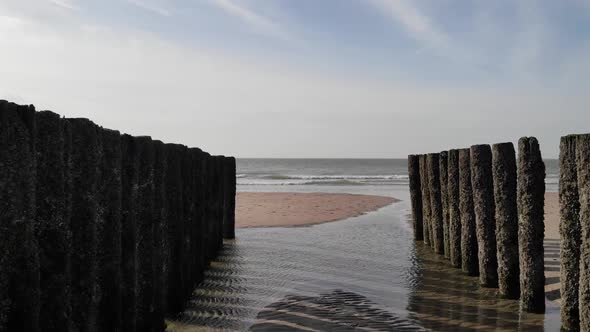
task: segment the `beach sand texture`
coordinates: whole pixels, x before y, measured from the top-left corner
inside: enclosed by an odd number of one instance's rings
[[[345,219],[373,211],[398,201],[397,199],[391,197],[368,195],[332,193],[290,193],[268,192],[239,192],[236,199],[236,228],[259,227],[282,227],[305,226]]]

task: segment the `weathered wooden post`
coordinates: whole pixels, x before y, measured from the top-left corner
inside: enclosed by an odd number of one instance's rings
[[[418,241],[422,241],[424,237],[422,226],[422,195],[421,190],[420,167],[419,155],[408,155],[408,172],[410,193],[412,210],[412,215],[414,230],[414,238]]]
[[[438,254],[444,254],[444,243],[443,220],[443,214],[441,198],[440,176],[439,161],[439,153],[431,153],[427,155],[427,162],[428,182],[430,191],[431,213],[432,229],[434,248],[434,252]]]
[[[191,230],[194,223],[195,213],[194,205],[195,201],[195,198],[193,194],[193,178],[194,172],[191,154],[186,146],[183,145],[181,151],[181,170],[183,197],[183,207],[184,213],[182,237],[183,245],[181,259],[181,266],[183,278],[183,294],[185,301],[190,295],[193,288],[193,279],[191,261],[191,252],[194,242],[191,236]]]
[[[172,314],[180,312],[183,308],[184,303],[182,267],[181,269],[181,259],[183,247],[183,224],[184,212],[182,203],[183,201],[183,191],[182,186],[183,180],[181,176],[181,163],[182,159],[181,150],[181,146],[176,144],[166,144],[167,166],[167,171],[166,192],[168,212],[167,217],[169,251],[169,260],[167,291],[167,305],[168,313]]]
[[[498,287],[496,244],[495,227],[495,220],[494,193],[492,171],[492,153],[489,145],[475,145],[470,148],[471,168],[471,178],[473,189],[473,197],[476,220],[477,236],[478,241],[480,286],[492,288]]]
[[[545,168],[537,140],[533,137],[524,137],[519,140],[518,173],[518,194],[519,236],[520,284],[520,297],[521,311],[541,313],[545,311],[544,281],[544,250],[543,246],[544,234],[544,218]]]
[[[516,195],[517,189],[517,181],[516,160],[515,151],[512,143],[500,143],[492,145],[493,176],[495,207],[497,249],[498,271],[498,280],[500,295],[506,298],[512,299],[516,299],[520,296],[519,284],[520,270],[519,272],[518,229],[518,219]]]
[[[190,150],[193,157],[193,167],[194,175],[193,180],[194,182],[193,195],[195,199],[195,211],[196,215],[195,222],[193,226],[193,239],[194,243],[193,250],[193,254],[194,274],[196,278],[195,283],[200,283],[203,279],[205,266],[206,262],[204,258],[204,243],[205,239],[204,234],[204,210],[205,206],[204,181],[204,173],[203,164],[204,152],[197,148],[191,148]]]
[[[3,167],[0,176],[0,253],[0,330],[13,331],[39,331],[40,296],[39,291],[39,264],[38,249],[34,232],[35,208],[35,130],[35,109],[31,106],[20,106],[0,100],[0,163]]]
[[[446,258],[450,258],[449,225],[449,219],[448,196],[448,151],[440,152],[439,165],[440,177],[441,199],[442,206],[443,224],[443,239],[444,255]]]
[[[576,145],[577,135],[568,135],[561,138],[560,144],[559,167],[560,171],[559,190],[560,214],[560,236],[561,240],[560,249],[560,255],[561,267],[560,271],[561,317],[562,328],[566,330],[578,330],[580,322],[578,301],[580,270],[581,227],[580,222],[580,204],[578,190],[578,182],[576,158]]]
[[[580,267],[579,290],[579,305],[580,327],[580,331],[590,331],[590,134],[579,135],[576,141],[576,154],[578,186],[580,209],[579,220],[581,228]]]
[[[203,220],[202,228],[203,236],[202,235],[203,241],[202,247],[203,249],[201,254],[204,262],[208,262],[209,255],[212,224],[211,221],[211,203],[210,205],[211,195],[210,186],[211,178],[210,161],[211,157],[209,153],[204,152],[201,169],[203,174],[202,181],[203,189],[202,193],[203,201],[203,206],[202,210]]]
[[[459,150],[453,149],[448,151],[448,180],[447,191],[448,199],[449,248],[449,256],[452,266],[457,268],[461,268],[461,217],[459,203],[460,203],[459,172]]]
[[[136,274],[137,264],[136,260],[137,252],[137,227],[138,171],[138,150],[136,142],[132,136],[125,134],[121,138],[122,164],[122,182],[121,223],[121,246],[122,250],[121,261],[121,272],[122,284],[121,282],[122,295],[121,312],[123,331],[135,331],[137,313],[136,309],[137,303],[137,272]]]
[[[40,285],[41,305],[39,325],[49,331],[64,331],[68,329],[68,318],[70,314],[70,287],[69,270],[71,250],[71,233],[69,225],[69,193],[65,190],[69,175],[69,152],[65,152],[66,144],[66,129],[68,122],[64,120],[57,114],[47,111],[36,113],[37,134],[36,139],[37,160],[36,211],[35,233],[39,247],[40,263]]]
[[[146,331],[150,330],[153,323],[154,289],[153,290],[154,270],[154,220],[153,216],[154,196],[154,169],[155,153],[151,138],[146,136],[134,137],[137,150],[138,171],[137,186],[137,203],[136,208],[137,218],[136,222],[137,228],[137,314],[137,320],[136,325],[138,331]]]
[[[462,270],[470,276],[475,276],[479,274],[478,251],[478,244],[476,232],[476,226],[471,178],[470,149],[459,149],[459,179],[460,201],[461,237]]]
[[[229,239],[235,238],[235,206],[236,184],[236,161],[234,157],[225,157],[226,171],[226,203],[225,208],[226,218],[224,234],[224,238]],[[418,233],[422,238],[421,202],[419,202],[420,214],[420,227],[418,231],[415,225],[415,237]],[[415,171],[418,172],[418,159],[415,157]],[[413,189],[419,194],[419,183],[417,187]],[[412,201],[412,205],[414,208],[414,201]]]
[[[432,241],[431,240],[430,229],[431,231],[430,222],[430,196],[428,186],[428,175],[426,169],[426,155],[419,155],[419,165],[421,194],[422,198],[423,226],[423,238],[424,244],[431,246]]]
[[[121,327],[121,300],[121,285],[122,281],[121,268],[121,257],[122,253],[121,240],[121,234],[122,168],[121,136],[118,131],[104,129],[100,131],[103,149],[102,151],[101,178],[99,190],[100,204],[102,211],[101,223],[97,225],[98,249],[98,282],[101,293],[99,302],[98,331],[119,331]]]
[[[95,327],[97,322],[97,269],[98,265],[97,256],[97,224],[102,223],[99,208],[99,191],[100,170],[102,151],[100,129],[88,119],[68,119],[71,128],[72,138],[71,172],[72,184],[72,212],[71,216],[72,246],[71,276],[72,280],[72,321],[76,330],[86,330]]]
[[[166,186],[167,176],[167,161],[166,148],[163,142],[154,139],[153,143],[154,147],[154,203],[153,208],[154,230],[154,304],[153,325],[154,331],[165,331],[166,298],[169,250],[168,241],[167,212]]]

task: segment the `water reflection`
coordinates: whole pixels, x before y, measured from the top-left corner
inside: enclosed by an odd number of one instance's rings
[[[548,315],[519,315],[518,302],[499,299],[495,290],[478,288],[478,278],[468,277],[422,245],[413,243],[411,230],[407,222],[407,203],[402,202],[358,218],[306,228],[284,228],[239,230],[237,240],[226,242],[223,251],[207,272],[205,280],[196,290],[187,310],[170,322],[170,331],[197,331],[214,329],[242,331],[250,329],[258,331],[295,330],[339,330],[356,329],[376,331],[403,330],[470,331],[502,330],[509,331],[559,331],[559,312],[554,304],[548,303]]]
[[[480,288],[478,284],[478,278],[465,276],[460,270],[452,268],[441,256],[433,254],[431,250],[423,245],[417,244],[415,258],[419,267],[420,274],[409,298],[408,309],[411,317],[420,322],[424,327],[437,331],[545,331],[559,331],[559,311],[555,304],[547,302],[547,315],[527,314],[520,314],[518,301],[500,299],[497,289],[488,289]]]

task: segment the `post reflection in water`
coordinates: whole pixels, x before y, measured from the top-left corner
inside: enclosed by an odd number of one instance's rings
[[[547,314],[519,316],[519,301],[499,299],[495,289],[479,289],[478,278],[465,276],[460,269],[452,268],[449,262],[420,243],[414,243],[408,216],[408,203],[402,202],[362,216],[344,221],[300,228],[239,229],[236,241],[227,241],[219,257],[212,263],[204,281],[195,289],[193,298],[186,311],[168,323],[171,331],[199,331],[208,329],[270,331],[321,331],[330,330],[411,331],[484,331],[491,330],[552,331],[559,330],[559,310],[549,302]]]
[[[415,263],[418,273],[408,300],[408,307],[409,317],[418,321],[426,328],[439,331],[558,331],[560,327],[559,318],[559,309],[556,304],[547,300],[547,311],[545,315],[525,313],[520,313],[518,300],[501,299],[497,289],[479,287],[477,277],[468,277],[458,269],[452,268],[448,262],[439,255],[435,255],[430,248],[419,243],[415,247]]]

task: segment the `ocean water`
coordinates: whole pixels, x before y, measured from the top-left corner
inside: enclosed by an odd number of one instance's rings
[[[501,300],[495,289],[480,289],[477,278],[466,276],[422,244],[414,241],[409,215],[410,209],[406,160],[304,159],[238,159],[238,191],[253,191],[340,192],[384,195],[399,198],[400,202],[367,214],[341,221],[300,228],[275,228],[237,229],[235,240],[224,241],[224,249],[206,273],[206,278],[196,289],[186,311],[170,322],[170,331],[203,331],[212,330],[235,331],[353,331],[361,329],[375,331],[559,331],[559,308],[548,300],[546,315],[519,313],[519,301]],[[549,162],[547,174],[558,173]]]
[[[237,159],[237,183],[239,191],[314,191],[361,192],[381,192],[398,189],[407,189],[408,185],[407,159]],[[546,168],[546,181],[547,191],[556,192],[559,178],[558,160],[548,158],[545,162]]]

